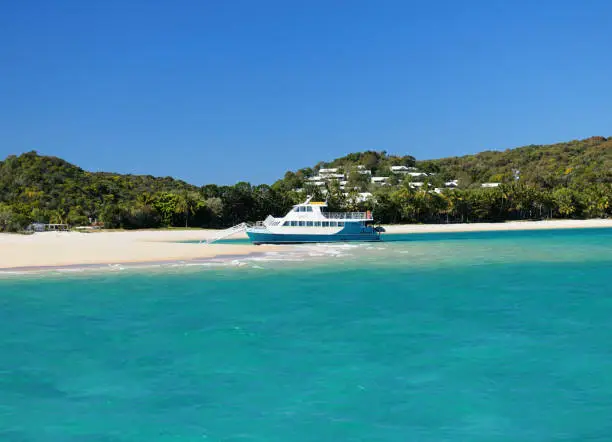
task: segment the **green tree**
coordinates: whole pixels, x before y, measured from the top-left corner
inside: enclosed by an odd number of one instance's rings
[[[161,221],[164,226],[168,227],[173,225],[173,218],[176,213],[179,212],[177,208],[179,204],[179,198],[176,194],[169,192],[161,192],[155,195],[155,200],[153,205],[161,217]]]
[[[175,209],[177,213],[183,214],[185,218],[185,226],[187,229],[189,220],[189,214],[194,215],[196,211],[204,206],[204,201],[200,194],[196,192],[183,191],[177,196]]]
[[[572,190],[568,188],[557,188],[553,193],[553,200],[557,207],[557,210],[560,215],[564,217],[569,217],[573,215],[577,210],[577,206],[574,194]]]
[[[67,220],[68,210],[62,207],[58,207],[50,212],[50,221],[51,223],[60,224],[66,224]]]
[[[10,207],[4,204],[0,203],[0,231],[13,231],[17,230],[16,222],[16,218],[14,213]]]

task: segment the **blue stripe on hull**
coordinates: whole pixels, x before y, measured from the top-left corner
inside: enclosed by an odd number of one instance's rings
[[[315,235],[293,234],[275,234],[271,233],[247,231],[247,234],[254,244],[271,243],[310,243],[333,242],[360,242],[379,241],[380,237],[378,233],[369,233],[347,234],[340,233],[327,235]]]

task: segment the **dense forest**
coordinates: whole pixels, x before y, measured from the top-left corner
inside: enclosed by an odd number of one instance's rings
[[[102,223],[106,228],[201,227],[225,227],[244,221],[254,221],[265,218],[268,214],[282,215],[294,204],[304,199],[307,193],[326,199],[334,210],[372,210],[379,223],[444,223],[556,218],[591,218],[612,216],[612,138],[593,137],[588,139],[543,146],[529,146],[503,151],[487,151],[474,155],[423,161],[418,161],[412,156],[389,155],[385,152],[368,151],[357,153],[286,174],[274,184],[254,186],[244,182],[231,186],[206,185],[199,187],[172,178],[88,172],[59,158],[38,155],[34,151],[0,161],[0,231],[20,231],[33,222],[65,223],[75,226]],[[346,190],[342,190],[337,180],[330,180],[323,186],[313,186],[309,178],[316,176],[322,168],[338,168],[346,177]],[[391,166],[407,166],[426,173],[420,188],[414,188],[411,175],[399,176],[391,172]],[[358,166],[377,176],[389,177],[386,185],[372,184],[369,176],[358,172]],[[483,182],[501,183],[498,187],[481,188]],[[456,188],[445,188],[444,183],[456,179]],[[371,194],[367,200],[357,197],[361,191]]]

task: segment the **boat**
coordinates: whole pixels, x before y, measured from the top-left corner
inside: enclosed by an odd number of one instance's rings
[[[327,202],[319,202],[311,201],[312,197],[308,197],[305,202],[294,206],[284,217],[280,218],[269,216],[264,220],[246,228],[247,235],[254,244],[320,243],[329,242],[379,241],[382,229],[373,226],[372,212],[329,212]]]

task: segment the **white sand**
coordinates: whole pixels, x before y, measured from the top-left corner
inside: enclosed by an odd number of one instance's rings
[[[31,267],[55,267],[77,265],[159,262],[221,257],[229,255],[245,255],[273,250],[271,246],[256,246],[248,244],[233,245],[223,244],[182,244],[174,241],[201,240],[214,235],[215,231],[207,230],[161,230],[151,231],[100,232],[91,233],[69,232],[53,232],[37,233],[30,235],[0,234],[0,269]]]
[[[519,221],[500,223],[483,223],[461,224],[424,224],[402,225],[384,225],[386,233],[433,233],[456,232],[495,231],[534,230],[575,228],[595,228],[612,227],[612,219],[593,219],[591,220],[559,220],[537,221]]]
[[[83,233],[75,232],[59,232],[37,233],[32,235],[0,234],[0,270],[29,267],[54,267],[79,265],[161,262],[220,257],[231,255],[243,256],[253,253],[263,253],[267,251],[286,250],[288,246],[257,246],[246,244],[182,244],[177,241],[202,240],[216,234],[216,230],[155,230]],[[385,226],[386,233],[466,232],[479,231],[531,230],[544,229],[612,227],[612,220],[557,220],[551,221],[493,223],[455,224],[399,225]],[[234,238],[247,236],[243,233],[234,236]]]

